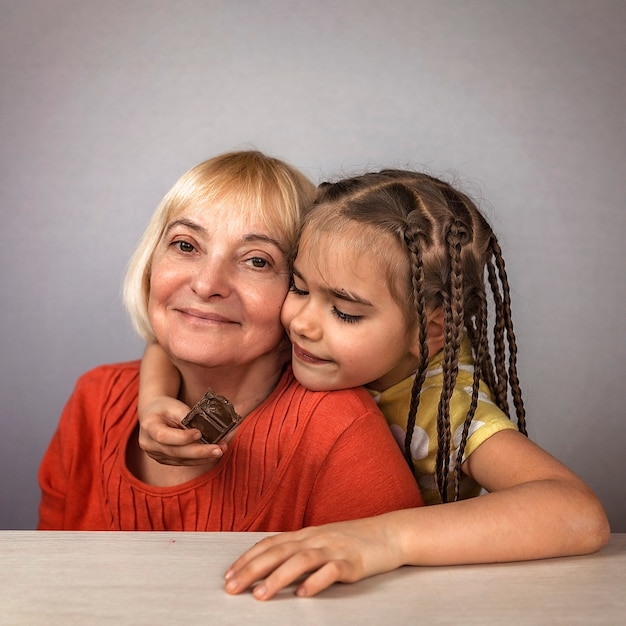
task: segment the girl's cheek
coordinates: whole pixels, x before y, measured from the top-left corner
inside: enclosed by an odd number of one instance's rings
[[[290,294],[288,293],[282,305],[280,315],[280,319],[281,323],[285,329],[289,330],[290,323],[293,317],[292,307],[290,303]]]

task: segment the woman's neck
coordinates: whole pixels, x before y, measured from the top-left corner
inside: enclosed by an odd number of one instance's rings
[[[240,416],[244,417],[260,405],[272,392],[276,386],[283,372],[285,363],[284,358],[278,355],[267,355],[266,358],[258,359],[247,366],[207,368],[187,363],[177,363],[181,376],[182,381],[179,395],[179,399],[191,406],[200,400],[209,387],[218,394],[223,395],[234,405],[235,409]]]

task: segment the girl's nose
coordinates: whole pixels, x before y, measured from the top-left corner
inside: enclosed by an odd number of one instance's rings
[[[291,319],[289,326],[289,330],[299,336],[304,337],[312,341],[316,341],[322,338],[323,332],[321,321],[321,311],[317,310],[309,301],[299,309]]]

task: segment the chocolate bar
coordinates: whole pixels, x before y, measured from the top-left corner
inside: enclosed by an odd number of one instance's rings
[[[192,428],[197,428],[202,434],[200,441],[204,443],[218,443],[236,426],[240,423],[241,418],[236,412],[231,402],[224,397],[215,393],[212,389],[208,390],[202,398],[182,420],[183,427]]]

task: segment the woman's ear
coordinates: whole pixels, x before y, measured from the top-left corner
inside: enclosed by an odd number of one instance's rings
[[[427,313],[427,335],[428,355],[431,359],[443,346],[444,327],[443,316],[443,309],[439,307]],[[419,334],[419,329],[416,327],[412,353],[414,356],[418,356],[420,352],[419,343],[420,343]]]

